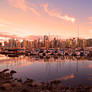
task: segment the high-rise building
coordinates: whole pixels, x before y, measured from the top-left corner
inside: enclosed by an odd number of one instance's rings
[[[15,39],[9,39],[9,48],[15,48],[16,47],[16,43]]]

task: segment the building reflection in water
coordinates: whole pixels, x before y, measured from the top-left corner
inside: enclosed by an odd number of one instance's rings
[[[64,81],[64,83],[67,83],[71,81],[71,83],[74,82],[78,83],[85,81],[86,81],[87,85],[88,84],[91,82],[87,82],[87,81],[89,77],[92,73],[92,62],[90,62],[86,60],[79,60],[74,58],[70,58],[70,60],[68,57],[66,58],[61,57],[57,59],[52,58],[48,59],[38,59],[31,57],[24,57],[24,56],[16,58],[2,57],[0,55],[0,70],[2,70],[6,68],[13,69],[17,71],[17,72],[16,76],[19,77],[19,76],[25,78],[31,77],[35,79],[35,80],[48,81],[58,79],[62,81]]]

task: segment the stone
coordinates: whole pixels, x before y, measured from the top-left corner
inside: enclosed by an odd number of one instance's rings
[[[16,71],[12,70],[11,69],[10,74],[18,73]]]
[[[21,88],[22,86],[21,82],[17,82],[16,84],[16,88],[17,87]]]
[[[48,90],[44,91],[47,92],[51,92]]]
[[[4,73],[10,70],[8,69],[4,69],[2,72]]]
[[[66,89],[66,92],[70,92],[72,91],[68,89],[67,91]]]
[[[90,92],[92,92],[92,88],[90,88]]]
[[[12,88],[10,83],[4,83],[6,84],[2,84],[2,88],[6,90],[10,90]]]
[[[20,92],[31,92],[27,89],[26,88],[22,89],[22,91]]]

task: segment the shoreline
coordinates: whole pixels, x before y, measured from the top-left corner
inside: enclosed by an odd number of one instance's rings
[[[32,79],[26,79],[24,82],[22,79],[14,78],[13,75],[18,72],[15,71],[13,70],[10,71],[9,69],[4,69],[6,70],[0,71],[0,92],[92,92],[92,85],[90,86],[86,86],[82,84],[78,84],[80,85],[74,87],[62,85],[64,84],[60,83],[62,82],[58,80],[54,80],[47,83],[43,82],[39,82],[35,81]]]

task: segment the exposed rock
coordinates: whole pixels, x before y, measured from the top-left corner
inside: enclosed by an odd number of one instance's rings
[[[11,69],[10,74],[18,73],[16,71],[12,70]]]
[[[92,92],[92,88],[91,87],[90,92]]]
[[[2,84],[1,88],[7,90],[13,89],[12,88],[10,83],[9,83],[4,83],[6,84]]]
[[[48,90],[44,91],[47,92],[51,92]]]
[[[62,82],[57,80],[53,81],[49,82],[50,83],[41,82],[37,82],[31,79],[28,79],[24,82],[22,82],[22,79],[17,79],[11,78],[11,76],[12,78],[11,73],[17,73],[13,71],[12,71],[9,73],[5,72],[7,71],[5,69],[4,72],[0,72],[0,92],[92,92],[92,86],[85,86],[81,84],[77,86],[74,88],[73,88],[70,86],[65,86],[61,83]]]
[[[66,89],[66,92],[70,92],[72,91],[68,89],[67,91]]]
[[[5,73],[3,77],[5,77],[3,78],[7,80],[12,79],[12,75],[11,77],[10,73]]]
[[[4,73],[10,70],[8,69],[4,69],[2,72]]]
[[[31,92],[27,89],[26,88],[22,89],[22,91],[20,92]]]
[[[16,84],[16,88],[17,87],[21,88],[22,87],[22,83],[21,82],[17,82]]]

